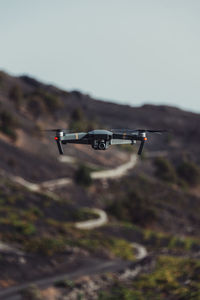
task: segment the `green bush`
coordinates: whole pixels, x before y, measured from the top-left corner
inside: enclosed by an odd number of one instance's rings
[[[20,125],[10,112],[3,110],[5,111],[0,112],[0,131],[11,138],[12,140],[16,140],[17,136],[16,132],[16,128]]]
[[[127,287],[120,282],[115,282],[109,291],[100,291],[98,295],[98,300],[142,300],[146,299],[142,297],[142,293],[138,291],[131,290],[130,287]]]
[[[29,110],[31,114],[32,114],[35,119],[39,118],[41,114],[46,113],[47,109],[46,110],[46,106],[43,101],[42,97],[37,95],[34,95],[30,97],[28,101],[27,108],[28,106],[28,112]]]
[[[60,288],[68,288],[73,289],[75,287],[75,283],[73,281],[65,279],[61,280],[60,280],[54,283],[54,286]]]
[[[82,121],[85,117],[83,112],[81,108],[77,108],[75,109],[74,109],[71,115],[71,119],[74,121]]]
[[[129,242],[125,240],[120,238],[116,238],[108,236],[102,235],[103,234],[97,232],[95,233],[90,233],[86,234],[73,241],[74,245],[78,245],[77,246],[82,248],[82,247],[93,253],[96,251],[101,251],[102,249],[106,249],[116,257],[119,257],[123,259],[132,261],[135,259],[134,252],[133,248]]]
[[[90,170],[87,166],[83,165],[80,165],[76,172],[75,173],[75,182],[80,185],[86,186],[86,187],[91,185],[92,181],[91,175],[90,174]]]
[[[177,174],[188,184],[192,186],[193,186],[197,185],[200,181],[200,171],[198,166],[191,162],[187,161],[183,161],[177,168]]]
[[[87,119],[82,109],[81,108],[78,108],[74,109],[71,115],[70,122],[69,126],[71,130],[78,131],[86,131],[86,132],[91,130],[97,127],[97,125],[95,121],[90,119],[90,120]]]
[[[30,223],[24,221],[16,220],[13,224],[16,230],[23,235],[28,236],[32,235],[36,232],[36,228],[35,228],[34,224]]]
[[[13,101],[14,101],[16,107],[19,108],[21,104],[23,98],[23,94],[21,89],[18,85],[14,85],[11,89],[9,94],[9,98]]]
[[[156,176],[161,179],[168,182],[172,182],[173,183],[177,181],[176,171],[175,170],[173,166],[167,159],[159,157],[155,159],[154,164],[156,168],[155,173]]]
[[[60,98],[54,95],[49,93],[45,93],[44,96],[44,101],[46,106],[50,113],[56,113],[54,112],[58,110],[62,107],[62,103],[60,99]]]
[[[47,92],[40,89],[36,89],[33,93],[28,95],[27,98],[27,106],[28,108],[35,118],[36,118],[40,116],[40,114],[51,113],[49,114],[54,115],[61,107],[62,109],[63,104],[60,98],[52,93]]]
[[[93,213],[95,212],[88,210],[90,209],[75,209],[71,212],[70,213],[74,221],[83,221],[93,219],[97,219],[99,217],[98,214]]]
[[[43,217],[44,215],[42,211],[37,207],[36,206],[32,206],[29,210],[29,212],[33,213],[35,216],[39,217]]]
[[[26,288],[22,290],[21,289],[20,295],[21,293],[22,300],[41,300],[43,299],[40,293],[40,291],[38,287],[35,285],[33,284],[31,285]]]
[[[138,277],[133,283],[132,288],[137,291],[140,291],[144,297],[144,299],[199,299],[199,290],[200,286],[199,284],[200,276],[199,269],[200,265],[198,260],[183,258],[164,256],[160,256],[157,260],[156,266],[153,272],[149,274],[143,274]]]
[[[184,239],[183,239],[176,237],[172,237],[169,242],[168,247],[174,249],[179,249],[177,248],[184,249],[185,245],[185,243]]]
[[[55,254],[56,253],[63,252],[65,248],[65,244],[63,240],[62,239],[44,238],[40,238],[36,239],[37,238],[29,240],[25,244],[25,251],[29,251],[35,253],[36,253],[47,256],[51,256]]]
[[[127,197],[123,199],[124,198],[115,199],[111,205],[107,208],[108,212],[110,213],[120,220],[128,222],[128,221],[132,222],[136,224],[145,225],[149,223],[150,223],[156,219],[156,212],[152,209],[150,207],[148,198],[144,198],[134,191],[131,191],[127,196]]]
[[[158,256],[154,269],[149,268],[148,272],[144,272],[142,273],[131,281],[127,282],[122,282],[114,278],[105,291],[101,291],[99,294],[98,300],[140,300],[153,299],[157,300],[172,299],[183,300],[192,299],[199,300],[200,283],[200,271],[199,273],[200,264],[198,260],[192,259],[174,257],[164,256]]]

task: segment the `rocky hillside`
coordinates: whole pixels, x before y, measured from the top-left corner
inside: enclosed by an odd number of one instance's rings
[[[77,91],[68,92],[60,90],[54,86],[42,84],[36,80],[26,76],[22,76],[17,78],[1,72],[0,79],[1,127],[0,125],[1,136],[1,140],[5,141],[12,140],[19,147],[29,152],[36,154],[40,151],[40,156],[46,157],[45,154],[48,148],[48,154],[55,154],[54,147],[50,147],[41,129],[61,127],[79,130],[88,130],[94,128],[148,128],[152,129],[159,128],[169,130],[169,133],[162,137],[152,136],[146,148],[152,150],[161,150],[165,149],[170,151],[173,157],[180,154],[189,155],[194,161],[199,162],[199,147],[200,128],[199,126],[200,118],[199,114],[184,111],[174,107],[162,106],[145,105],[141,107],[133,107],[100,101],[93,99],[88,95],[84,95]]]
[[[0,298],[11,291],[10,286],[21,286],[13,296],[19,299],[48,299],[49,291],[58,295],[59,299],[76,299],[81,294],[88,299],[155,299],[157,292],[160,299],[190,299],[188,295],[197,295],[196,291],[199,287],[196,276],[199,266],[200,239],[199,235],[200,217],[199,211],[200,195],[200,161],[199,157],[200,115],[178,109],[174,107],[146,105],[139,107],[133,107],[100,101],[76,91],[67,92],[50,85],[46,85],[28,76],[14,77],[0,71],[0,269]],[[111,169],[111,175],[116,173],[115,166],[126,166],[138,145],[134,147],[124,147],[112,146],[106,151],[94,151],[90,146],[78,145],[69,145],[64,148],[65,154],[63,162],[59,157],[53,136],[43,131],[50,128],[69,128],[76,131],[81,130],[85,131],[97,128],[134,128],[169,129],[167,134],[149,136],[143,156],[125,172],[118,177],[104,176],[95,179],[95,173]],[[99,228],[81,229],[76,222],[100,218],[93,210],[94,207],[105,214],[106,218]],[[96,274],[94,278],[89,277],[86,285],[84,280],[72,282],[71,278],[78,280],[80,274]],[[38,279],[38,286],[48,288],[41,291],[28,287],[28,283]],[[103,265],[108,272],[117,272],[117,276],[113,275],[98,275]],[[138,249],[144,249],[145,257],[138,259]],[[183,265],[187,265],[188,275],[183,272]],[[18,292],[25,288],[20,297]],[[132,270],[126,271],[128,265]],[[140,272],[141,276],[134,280]],[[66,275],[70,280],[64,280]]]

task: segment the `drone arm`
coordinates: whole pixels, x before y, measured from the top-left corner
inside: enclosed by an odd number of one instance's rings
[[[113,133],[113,139],[129,140],[133,141],[131,140],[137,139],[137,135],[130,134],[125,132],[124,133],[120,133],[121,132],[117,133]]]

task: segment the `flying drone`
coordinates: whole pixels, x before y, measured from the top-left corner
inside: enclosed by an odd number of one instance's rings
[[[138,129],[134,130],[126,129],[119,129],[103,130],[105,129],[98,130],[94,130],[87,132],[70,133],[69,130],[63,129],[51,129],[46,131],[52,131],[56,133],[54,138],[57,144],[58,150],[60,154],[64,154],[62,144],[84,144],[91,145],[93,149],[98,150],[107,150],[110,145],[114,145],[129,144],[134,145],[138,141],[140,142],[140,146],[138,151],[138,155],[141,155],[143,150],[144,144],[147,140],[146,133],[156,133],[161,134],[167,130],[158,130]]]

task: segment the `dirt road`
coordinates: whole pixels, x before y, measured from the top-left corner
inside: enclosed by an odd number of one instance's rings
[[[126,163],[125,163],[120,166],[109,170],[105,170],[101,171],[93,172],[91,174],[92,179],[112,179],[121,177],[125,175],[128,171],[128,170],[133,168],[136,164],[137,160],[137,156],[136,154],[132,154],[130,157],[130,160]]]
[[[111,272],[127,269],[125,273],[130,271],[129,267],[132,262],[124,261],[118,259],[111,261],[99,261],[92,259],[88,259],[86,265],[71,272],[39,280],[8,288],[0,292],[0,299],[5,299],[16,300],[21,299],[19,294],[21,290],[27,288],[30,284],[34,284],[40,287],[45,287],[50,285],[59,280],[65,279],[69,279],[71,280],[79,277],[83,275],[89,275],[101,273],[108,271]],[[71,183],[71,179],[67,178],[58,179],[45,182],[38,184],[31,183],[27,181],[22,178],[16,176],[12,176],[12,180],[24,186],[30,190],[39,192],[45,188],[47,192],[64,185]],[[117,178],[125,175],[127,171],[135,166],[137,159],[135,153],[130,157],[130,161],[114,169],[104,171],[94,172],[91,175],[93,179]],[[90,230],[102,226],[108,222],[108,218],[106,212],[100,209],[95,208],[90,210],[100,216],[96,219],[80,222],[75,223],[75,227],[84,230]],[[136,250],[136,260],[138,261],[143,260],[147,256],[147,252],[144,246],[136,243],[132,243],[132,247]],[[0,250],[2,246],[3,248],[8,250],[10,249],[15,250],[9,246],[5,244],[0,244]],[[139,270],[137,265],[134,270],[132,268],[130,272],[136,272],[133,274],[138,274]]]
[[[68,177],[64,178],[56,179],[47,181],[40,183],[39,184],[30,182],[18,176],[8,175],[11,180],[23,186],[32,191],[38,192],[44,190],[44,189],[52,191],[57,188],[62,187],[60,186],[65,186],[72,183],[72,179]],[[136,154],[132,154],[129,161],[125,163],[118,167],[112,169],[100,171],[91,172],[91,176],[93,180],[100,179],[112,179],[121,177],[125,175],[128,171],[129,170],[135,166],[137,161],[137,156]]]

